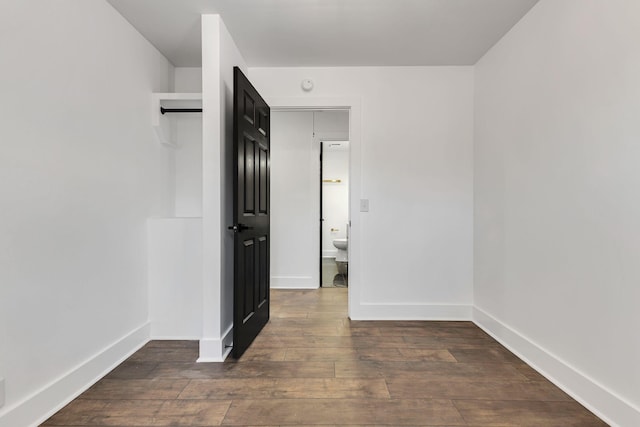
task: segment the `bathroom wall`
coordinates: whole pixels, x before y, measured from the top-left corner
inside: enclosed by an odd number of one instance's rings
[[[0,376],[6,379],[6,404],[0,410],[0,427],[33,426],[148,340],[147,235],[146,221],[149,216],[167,216],[173,213],[174,152],[156,143],[150,123],[150,93],[170,91],[172,65],[107,3],[101,0],[47,0],[0,1],[0,36],[2,99],[0,106],[0,195]]]
[[[611,424],[623,426],[640,426],[640,338],[640,312],[637,307],[640,300],[640,199],[637,192],[640,187],[640,49],[640,2],[633,0],[542,0],[493,48],[476,65],[475,192],[475,290],[476,320]]]
[[[349,220],[349,150],[348,141],[326,141],[323,145],[323,162],[322,166],[323,174],[322,192],[323,190],[322,207],[324,220],[322,224],[322,257],[336,257],[337,250],[331,241],[337,238],[347,238],[347,224]],[[339,180],[342,182],[323,182],[326,180]]]
[[[350,177],[357,181],[360,193],[350,195],[351,219],[357,218],[360,228],[357,280],[349,282],[359,288],[357,294],[350,292],[352,315],[359,318],[470,319],[473,294],[472,276],[473,256],[473,67],[327,67],[323,68],[250,68],[250,79],[268,101],[288,98],[302,102],[306,99],[354,98],[359,101],[358,116],[349,120],[359,124],[361,154],[350,161],[359,165],[359,175]],[[308,77],[314,80],[315,88],[309,93],[301,91],[300,82]],[[359,199],[369,199],[369,212],[359,212]]]

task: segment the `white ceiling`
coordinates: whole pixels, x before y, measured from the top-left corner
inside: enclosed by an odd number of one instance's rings
[[[472,65],[512,27],[539,0],[107,0],[140,32],[176,66],[201,66],[200,14],[219,13],[249,66],[315,66]]]

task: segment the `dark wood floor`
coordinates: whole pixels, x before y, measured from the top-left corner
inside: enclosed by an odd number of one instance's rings
[[[470,322],[350,322],[346,316],[346,289],[331,288],[314,291],[272,291],[272,320],[240,361],[197,364],[198,343],[152,341],[46,422],[45,426],[117,426],[312,425],[547,426],[601,426],[605,424],[505,349]]]

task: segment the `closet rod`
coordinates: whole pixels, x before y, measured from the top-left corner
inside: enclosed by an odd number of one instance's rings
[[[161,114],[170,113],[193,113],[202,112],[202,108],[168,108],[160,107]]]

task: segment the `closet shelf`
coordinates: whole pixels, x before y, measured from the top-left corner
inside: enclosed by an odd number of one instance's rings
[[[152,126],[159,142],[164,145],[175,148],[177,147],[175,127],[175,120],[171,114],[162,114],[161,108],[168,109],[202,109],[202,93],[153,93],[151,102],[152,114]]]

